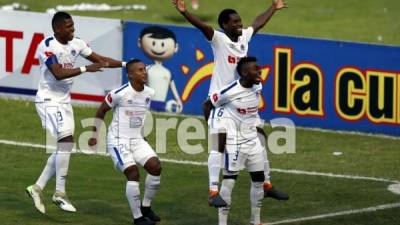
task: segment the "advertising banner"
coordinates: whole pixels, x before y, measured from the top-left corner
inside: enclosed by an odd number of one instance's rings
[[[266,120],[282,117],[290,118],[298,126],[387,134],[400,136],[400,47],[376,45],[273,35],[257,34],[251,40],[248,54],[257,57],[262,68],[263,88],[260,115]],[[157,91],[155,102],[152,106],[154,110],[178,112],[189,114],[202,114],[202,102],[206,99],[213,66],[213,55],[210,45],[201,32],[194,28],[168,25],[159,25],[131,22],[124,22],[124,59],[139,58],[149,65],[149,85]]]

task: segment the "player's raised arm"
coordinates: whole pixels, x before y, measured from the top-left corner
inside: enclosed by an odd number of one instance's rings
[[[277,10],[288,7],[287,6],[287,2],[284,0],[272,0],[272,5],[265,11],[258,16],[257,16],[252,25],[252,26],[254,30],[254,34],[259,31],[262,27],[264,27],[266,23],[267,23]]]
[[[61,64],[55,63],[49,64],[51,63],[46,62],[48,68],[57,80],[61,80],[77,76],[85,72],[95,72],[102,71],[101,68],[104,68],[103,64],[99,63],[96,63],[78,68],[66,69],[68,68],[63,68]]]
[[[175,7],[191,24],[197,28],[204,34],[207,39],[208,40],[212,40],[212,38],[214,34],[214,29],[189,12],[186,9],[184,0],[172,0],[172,2]]]
[[[110,68],[114,68],[123,67],[125,63],[121,61],[117,60],[107,57],[100,55],[94,52],[91,52],[93,53],[88,56],[85,58],[95,63],[100,63],[104,65],[104,67]]]

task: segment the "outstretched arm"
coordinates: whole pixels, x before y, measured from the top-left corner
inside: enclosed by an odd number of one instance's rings
[[[254,34],[259,31],[262,27],[264,27],[266,23],[267,23],[277,10],[288,7],[287,6],[287,2],[284,0],[272,0],[272,5],[265,11],[258,16],[257,17],[254,21],[252,25],[252,26],[254,30]]]
[[[212,38],[214,34],[214,29],[210,26],[205,23],[198,18],[187,11],[185,5],[184,0],[172,0],[172,2],[175,7],[186,19],[188,21],[194,26],[200,30],[205,36],[209,41],[213,39]]]
[[[102,71],[101,68],[104,68],[103,64],[99,63],[96,63],[78,68],[74,68],[70,69],[66,68],[63,68],[61,64],[55,63],[51,64],[48,64],[47,67],[57,80],[61,80],[77,76],[85,72],[93,72]]]
[[[111,68],[116,68],[124,66],[122,61],[117,60],[107,57],[100,55],[94,52],[92,52],[92,54],[87,57],[86,58],[91,61],[95,63],[100,63],[104,65],[104,67]]]

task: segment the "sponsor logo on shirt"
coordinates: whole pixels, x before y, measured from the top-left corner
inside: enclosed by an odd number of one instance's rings
[[[76,50],[72,49],[74,50],[71,50],[71,54],[74,56],[76,55]]]
[[[242,108],[237,108],[237,111],[238,113],[243,115],[257,113],[258,111],[258,106],[254,107],[250,107],[246,109]]]

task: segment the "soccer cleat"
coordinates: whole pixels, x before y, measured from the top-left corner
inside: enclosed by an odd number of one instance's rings
[[[59,207],[61,209],[68,212],[76,212],[76,209],[72,204],[66,195],[67,194],[57,191],[56,191],[52,198],[53,203]]]
[[[45,214],[45,207],[43,202],[42,191],[40,187],[38,185],[34,184],[34,185],[29,186],[26,188],[26,192],[30,198],[31,197],[33,200],[35,208],[40,212],[40,213]]]
[[[157,222],[161,221],[161,219],[157,214],[152,211],[151,207],[141,207],[141,211],[143,216],[146,217],[152,221]]]
[[[153,225],[157,224],[155,222],[150,220],[149,218],[143,216],[141,217],[140,217],[136,219],[134,219],[134,225]]]
[[[275,199],[278,200],[288,200],[289,198],[289,196],[287,194],[280,191],[276,189],[271,185],[269,189],[265,188],[264,189],[264,198],[270,197]]]
[[[222,198],[219,194],[218,191],[210,191],[209,196],[209,201],[208,199],[209,206],[213,206],[217,208],[224,207],[228,206],[227,205],[227,204]]]

